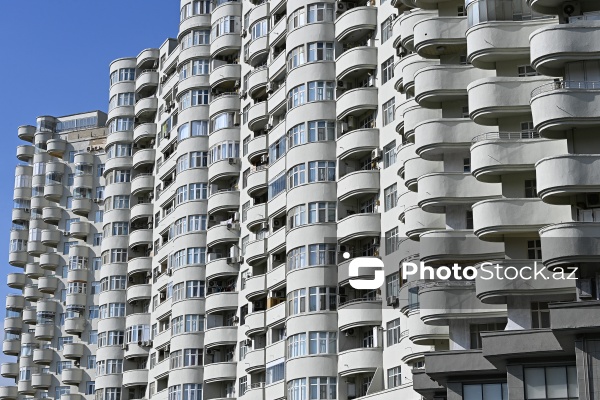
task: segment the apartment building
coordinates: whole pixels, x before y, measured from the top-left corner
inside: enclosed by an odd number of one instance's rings
[[[598,254],[599,218],[597,126],[600,122],[599,81],[600,5],[596,1],[524,0],[373,0],[355,2],[276,0],[259,2],[181,0],[179,36],[129,58],[116,59],[109,67],[108,115],[98,111],[62,117],[38,117],[37,126],[20,126],[18,136],[29,144],[18,147],[9,260],[8,287],[22,291],[7,297],[3,353],[18,358],[0,367],[1,376],[15,379],[15,385],[0,387],[0,399],[115,400],[312,399],[443,399],[488,400],[595,399],[598,391],[599,303]],[[401,264],[422,262],[435,268],[495,265],[507,278],[459,280],[402,276]],[[350,284],[349,262],[358,257],[379,257],[384,263],[385,285],[379,290],[355,290]],[[547,280],[512,277],[536,262],[551,278]],[[575,275],[574,280],[551,277],[560,268]],[[371,278],[374,272],[360,270],[362,278]]]

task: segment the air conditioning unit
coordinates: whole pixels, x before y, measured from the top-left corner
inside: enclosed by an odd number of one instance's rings
[[[341,131],[342,133],[346,133],[350,131],[350,129],[348,125],[348,123],[344,122],[342,122],[341,125]]]
[[[160,300],[165,300],[166,298],[166,294],[165,292],[161,292],[159,296]]]
[[[596,207],[600,206],[600,194],[596,193],[586,194],[586,205],[589,207]]]
[[[228,161],[230,165],[238,164],[237,163],[237,158],[229,158]]]
[[[273,218],[272,223],[273,228],[279,228],[281,225],[281,221],[276,219],[274,219]]]
[[[166,272],[168,276],[172,276],[173,272],[173,270],[171,269],[167,269],[167,270]]]
[[[373,149],[371,154],[371,158],[373,161],[377,161],[381,159],[382,157],[382,150],[378,148],[374,149]]]
[[[215,352],[211,349],[206,349],[205,353],[208,355],[211,355]]]
[[[128,350],[128,344],[123,344],[122,347],[123,350]]]
[[[262,222],[259,226],[259,231],[266,230],[267,230],[269,226],[268,223],[264,222]]]
[[[399,300],[397,296],[391,296],[387,297],[387,305],[390,306],[396,306],[399,304]]]
[[[248,30],[244,29],[240,32],[240,36],[243,38],[245,38],[247,35],[247,31]]]
[[[339,81],[338,79],[337,84],[337,88],[340,89],[347,89],[349,87],[348,83],[344,81]]]
[[[240,228],[240,224],[238,223],[228,223],[227,225],[227,229],[230,230],[239,230]]]
[[[373,238],[372,244],[375,246],[379,246],[380,244],[380,238],[378,237],[374,237],[376,238]]]
[[[75,360],[73,364],[74,364],[75,367],[79,367],[80,366],[80,362],[79,360]]]
[[[238,316],[234,316],[233,318],[233,322],[236,323],[240,322],[239,321],[239,317]]]
[[[238,212],[234,212],[232,217],[232,221],[237,222],[241,221],[240,220],[240,213]]]
[[[338,13],[342,13],[350,9],[354,7],[349,4],[351,3],[337,1],[337,11]]]
[[[348,127],[350,128],[354,128],[355,126],[355,117],[353,116],[348,116],[347,119]]]
[[[252,340],[250,339],[246,339],[244,342],[245,345],[247,346],[251,346],[252,344]]]
[[[268,94],[273,93],[274,89],[273,88],[273,84],[270,82],[268,82],[266,87],[266,91]]]
[[[272,260],[275,261],[282,261],[283,257],[281,254],[273,254],[272,256]]]
[[[265,124],[264,129],[264,130],[268,132],[272,127],[272,124],[269,123]]]
[[[214,287],[216,285],[216,281],[212,280],[214,281],[210,281],[208,286],[210,287]]]
[[[563,16],[568,17],[570,17],[576,15],[581,15],[581,6],[579,2],[577,1],[571,1],[563,3],[562,8],[562,12]]]
[[[278,298],[285,298],[285,292],[283,290],[279,290],[277,291],[273,291],[273,296],[271,297]]]
[[[145,341],[144,344],[145,347],[152,347],[153,343],[151,340],[147,340],[149,341]]]
[[[236,80],[234,83],[234,87],[235,89],[239,89],[241,84],[240,81],[241,80]]]
[[[241,90],[243,91],[240,91],[239,95],[240,99],[245,99],[247,96],[247,94],[245,90]]]
[[[151,278],[152,276],[152,272],[150,271],[149,270],[146,274],[147,279],[148,278]]]
[[[351,328],[345,331],[345,335],[346,337],[351,336],[355,335],[354,334],[354,330],[355,329]]]
[[[240,124],[240,113],[236,113],[238,112],[234,113],[234,126],[239,126]]]

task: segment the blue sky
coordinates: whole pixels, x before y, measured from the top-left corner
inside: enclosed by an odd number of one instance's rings
[[[3,40],[0,74],[3,94],[0,98],[0,130],[3,141],[0,147],[0,181],[4,189],[0,194],[0,262],[4,271],[0,283],[0,304],[5,305],[5,298],[10,289],[5,286],[5,274],[18,271],[7,263],[14,176],[16,146],[24,143],[17,138],[17,127],[26,124],[35,125],[35,118],[40,115],[65,115],[98,109],[106,111],[108,103],[109,63],[116,58],[135,56],[144,48],[159,47],[167,37],[177,37],[180,0],[104,0],[100,1],[78,0],[39,0],[17,1],[0,1],[0,36]],[[14,361],[14,357],[6,357],[0,351],[0,362]],[[0,378],[0,385],[10,384],[11,380]]]

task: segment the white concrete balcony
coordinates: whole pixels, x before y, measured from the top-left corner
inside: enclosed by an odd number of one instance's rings
[[[18,317],[6,317],[4,320],[4,330],[7,332],[20,332],[22,328],[23,324],[23,320],[20,316]]]
[[[137,101],[134,107],[136,117],[152,118],[156,114],[158,106],[158,98],[154,97],[147,97],[149,98],[144,98]]]
[[[436,325],[441,326],[448,325],[450,320],[472,320],[478,318],[489,318],[502,317],[506,316],[506,306],[502,305],[491,305],[482,303],[476,296],[475,287],[474,282],[462,281],[446,281],[422,285],[419,291],[419,306],[420,317],[422,321],[429,325]]]
[[[24,273],[10,273],[8,274],[7,275],[7,286],[13,289],[21,289],[25,286],[26,282],[26,277]]]
[[[131,209],[130,216],[130,220],[133,221],[140,218],[151,218],[153,215],[153,203],[140,203],[135,205]]]
[[[48,341],[52,340],[54,336],[55,326],[50,324],[46,324],[42,325],[38,324],[35,327],[35,338],[38,340]],[[6,328],[6,323],[5,325],[5,330]]]
[[[23,309],[22,320],[23,318],[23,323],[31,325],[35,325],[37,322],[37,313],[36,308],[28,308],[24,310]]]
[[[246,252],[244,257],[247,264],[252,265],[264,260],[267,258],[267,252],[266,252],[268,241],[264,239],[259,239],[249,242],[246,248]]]
[[[139,168],[143,166],[150,166],[154,165],[155,159],[155,149],[141,149],[136,151],[133,155],[132,162],[133,168],[135,169]]]
[[[456,262],[463,262],[467,264],[480,260],[496,259],[504,257],[504,243],[485,242],[476,237],[471,230],[431,230],[420,235],[420,253],[421,261],[429,265],[435,265],[439,264],[444,265]]]
[[[266,89],[266,87],[269,82],[268,72],[268,68],[264,67],[260,67],[251,72],[248,78],[248,82],[247,86],[248,94],[253,99],[262,89]]]
[[[345,377],[357,374],[370,373],[374,373],[383,364],[383,349],[380,347],[372,347],[370,348],[358,348],[341,352],[338,355],[338,372],[340,376]]]
[[[127,299],[128,303],[133,303],[142,300],[149,300],[152,296],[151,284],[136,284],[138,285],[129,286],[127,289]]]
[[[597,263],[600,259],[600,223],[594,222],[566,222],[546,226],[539,230],[542,246],[542,254],[544,265],[551,268],[559,266],[567,267],[574,264],[587,263]]]
[[[54,203],[59,203],[61,198],[62,198],[63,191],[64,189],[62,184],[53,183],[51,184],[46,184],[44,188],[44,198],[49,201],[56,202]]]
[[[252,276],[246,279],[244,288],[245,298],[249,301],[257,297],[265,296],[267,294],[266,279],[266,275],[264,274]]]
[[[336,108],[337,119],[340,120],[348,116],[363,114],[369,110],[376,110],[378,107],[378,88],[367,87],[365,88],[358,88],[345,91],[344,93],[337,97]]]
[[[23,309],[25,304],[25,301],[23,296],[22,295],[12,294],[8,294],[6,297],[6,308],[17,309]]]
[[[476,280],[476,292],[477,296],[483,303],[490,304],[506,304],[509,297],[541,295],[559,296],[575,293],[575,281],[564,279],[552,279],[552,272],[546,271],[544,275],[550,278],[546,280],[542,277],[535,279],[522,279],[521,275],[525,277],[534,277],[535,271],[535,264],[542,268],[541,261],[537,260],[499,259],[497,260],[490,260],[488,265],[480,264],[476,266],[479,270]],[[483,267],[488,271],[494,272],[491,279],[487,279],[487,273],[480,270]],[[500,278],[505,276],[510,277],[515,279]],[[485,275],[486,279],[482,279]]]
[[[47,349],[34,349],[33,354],[33,360],[34,364],[41,365],[48,365],[52,362],[54,355],[54,350],[50,348],[45,348]]]
[[[409,313],[408,318],[408,337],[411,342],[416,345],[430,346],[435,344],[435,341],[440,340],[448,340],[449,330],[447,326],[443,326],[427,325],[421,320],[419,311],[416,310]]]
[[[135,83],[135,88],[136,92],[138,92],[157,87],[159,83],[159,72],[155,70],[145,70],[137,75]]]
[[[266,331],[266,326],[265,321],[266,315],[266,311],[256,311],[258,312],[253,312],[247,315],[245,319],[245,325],[243,326],[244,330],[244,334],[249,337],[250,336]]]
[[[40,255],[40,261],[39,263],[41,268],[48,270],[54,271],[62,260],[58,253],[45,253]]]
[[[87,216],[88,215],[92,208],[92,199],[90,198],[74,198],[72,202],[72,209],[73,213],[78,214],[76,215]]]
[[[3,363],[0,367],[0,375],[5,378],[14,378],[18,376],[19,374],[19,364],[16,362],[11,362],[7,363]]]
[[[337,193],[339,201],[344,201],[352,198],[353,197],[370,193],[377,193],[380,187],[379,176],[379,170],[366,170],[364,171],[357,171],[347,174],[339,179],[337,185]]]
[[[489,69],[495,69],[498,62],[514,61],[529,57],[530,48],[529,39],[530,34],[540,28],[558,23],[556,19],[535,19],[526,21],[485,21],[469,28],[466,33],[467,43],[467,56],[470,63],[478,68]],[[468,12],[472,12],[471,5]],[[554,74],[545,74],[551,76]]]
[[[222,244],[236,242],[236,244],[239,239],[239,230],[235,229],[232,224],[224,223],[213,226],[208,229],[206,235],[206,242],[208,247],[213,247],[219,244]]]
[[[440,108],[442,102],[448,101],[467,100],[467,88],[471,83],[492,75],[492,71],[481,70],[469,65],[437,65],[420,69],[415,75],[415,99],[420,106],[428,108]]]
[[[207,314],[216,312],[220,311],[236,309],[237,307],[237,292],[220,292],[212,294],[206,296],[205,309]]]
[[[253,66],[261,65],[261,62],[265,61],[268,56],[269,50],[269,44],[268,35],[263,36],[253,40],[247,44],[248,48],[247,63]]]
[[[209,196],[207,210],[209,214],[211,214],[223,210],[235,210],[237,211],[240,205],[240,195],[239,191],[220,191]]]
[[[248,144],[247,158],[250,163],[259,157],[263,155],[268,153],[268,147],[269,149],[267,138],[268,140],[268,135],[259,135],[261,136],[256,136],[252,138]]]
[[[42,277],[38,278],[38,290],[43,293],[52,294],[55,292],[58,286],[58,278],[54,276],[44,276],[46,277]]]
[[[552,156],[547,156],[539,160],[535,166],[537,179],[537,189],[539,197],[548,203],[555,204],[569,204],[571,196],[594,192],[600,192],[600,155],[594,154],[559,154]]]
[[[264,102],[257,103],[250,107],[248,111],[248,128],[253,131],[263,129],[267,123],[268,119],[267,106],[267,101],[262,101]]]
[[[0,399],[5,400],[16,400],[18,396],[17,386],[1,386],[0,389]]]
[[[240,158],[227,158],[220,160],[213,163],[209,166],[208,174],[209,182],[213,182],[219,179],[224,178],[235,176],[239,175],[240,165]]]
[[[450,172],[442,172],[438,173],[431,173],[418,178],[419,191],[418,192],[418,205],[427,212],[442,212],[445,206],[461,204],[466,205],[472,204],[482,200],[498,198],[501,196],[501,185],[497,185],[478,182],[470,173]]]
[[[142,273],[151,271],[152,267],[152,257],[137,257],[128,260],[127,274],[130,275],[137,273]]]
[[[70,368],[66,369],[63,369],[61,376],[61,381],[66,384],[73,385],[79,385],[83,378],[83,370],[79,368]]]
[[[129,247],[132,249],[138,246],[145,245],[150,246],[153,242],[153,229],[138,229],[129,233]]]
[[[437,12],[424,10],[416,9],[406,12],[399,16],[399,35],[401,38],[401,45],[411,51],[415,51],[414,44],[414,28],[417,23],[422,20],[437,16]]]
[[[42,218],[44,222],[49,223],[55,225],[57,225],[60,220],[61,220],[63,211],[61,207],[57,206],[51,206],[49,207],[44,207],[42,213]]]
[[[232,54],[240,50],[242,42],[239,32],[234,32],[236,33],[224,34],[216,38],[212,41],[210,46],[211,52],[211,58],[214,58],[218,56],[224,56]]]
[[[268,171],[265,169],[261,169],[250,173],[248,176],[246,189],[249,196],[253,196],[259,192],[263,192],[267,189],[268,183]]]
[[[537,87],[552,80],[539,76],[532,77],[488,77],[477,80],[468,85],[470,117],[478,124],[483,125],[498,125],[498,120],[503,118],[514,117],[529,118],[530,113],[533,111],[530,105],[531,92]]]
[[[41,240],[42,244],[45,246],[56,248],[58,244],[61,240],[63,235],[62,232],[56,229],[52,230],[48,229],[42,231]]]
[[[472,142],[471,151],[471,172],[480,182],[500,182],[503,175],[534,170],[537,162],[548,155],[566,153],[566,141],[541,140],[536,132],[488,132],[475,137]]]
[[[80,221],[78,222],[73,222],[70,224],[69,231],[70,236],[79,239],[84,239],[89,235],[91,223],[87,221]]]
[[[441,55],[458,54],[464,54],[467,47],[467,41],[465,35],[467,28],[467,16],[454,16],[452,17],[434,17],[423,19],[418,22],[414,25],[414,47],[416,52],[423,57],[430,58],[437,58]]]
[[[579,21],[567,24],[557,24],[554,19],[552,24],[542,25],[535,31],[529,35],[529,43],[531,50],[531,65],[539,72],[545,75],[552,76],[562,76],[566,63],[583,60],[594,59],[600,51],[600,43],[589,40],[590,36],[597,34],[600,29],[599,21]]]
[[[421,158],[428,160],[441,160],[443,154],[448,152],[465,150],[469,148],[474,137],[478,136],[486,131],[485,127],[482,127],[465,118],[445,118],[441,119],[433,119],[424,121],[415,127],[415,133],[414,137],[416,152]]]
[[[520,236],[525,237],[535,237],[543,226],[563,222],[572,221],[571,206],[560,206],[545,204],[540,198],[502,198],[482,201],[473,205],[474,234],[483,240],[502,240],[505,236],[514,237]]]
[[[66,140],[58,138],[54,139],[52,139],[47,142],[47,151],[50,155],[55,157],[59,157],[59,158],[63,156],[66,149],[66,144],[67,144]]]
[[[370,300],[362,299],[357,299],[338,305],[338,328],[342,331],[355,327],[362,326],[380,325],[382,316],[382,303],[381,299]]]
[[[596,105],[600,100],[600,82],[590,81],[558,81],[554,82],[538,82],[537,88],[532,88],[531,95],[531,111],[535,127],[543,137],[552,138],[565,138],[568,130],[575,128],[600,124],[600,117]]]
[[[235,82],[236,80],[241,82],[241,65],[237,64],[225,64],[217,67],[212,70],[209,77],[209,85],[213,88],[220,85],[230,81]]]
[[[65,324],[64,326],[65,332],[69,333],[70,334],[76,334],[78,335],[82,333],[85,329],[86,324],[87,322],[85,318],[81,317],[78,317],[74,318],[70,318],[65,320]]]
[[[204,364],[204,383],[210,383],[222,381],[234,381],[236,378],[236,370],[237,362],[220,362],[218,363]]]
[[[377,48],[372,46],[360,46],[344,51],[336,60],[336,79],[339,80],[349,79],[356,74],[366,71],[377,69]]]
[[[338,239],[339,243],[344,243],[355,239],[369,237],[381,237],[381,213],[366,213],[364,214],[356,214],[348,216],[338,221],[337,227],[338,231]]]
[[[351,42],[355,42],[359,39],[365,37],[377,29],[377,8],[368,6],[363,6],[361,7],[356,7],[346,11],[338,17],[335,22],[335,40],[342,42],[346,41]]]
[[[439,161],[429,161],[416,156],[405,161],[404,165],[403,176],[405,180],[404,185],[405,183],[406,188],[414,192],[418,192],[418,182],[419,178],[428,174],[439,173],[443,170],[443,162]]]
[[[240,99],[238,93],[229,92],[213,96],[209,105],[210,115],[211,117],[224,111],[230,110],[231,111],[236,111],[240,109]]]
[[[122,383],[123,387],[127,387],[143,385],[147,385],[149,376],[149,372],[148,369],[135,369],[133,370],[124,371],[123,374]]]
[[[394,75],[402,79],[401,88],[400,86],[396,88],[398,90],[402,88],[406,91],[413,91],[415,83],[415,74],[422,68],[439,65],[439,60],[433,60],[424,58],[417,54],[413,53],[403,58],[397,63]]]
[[[265,369],[265,348],[260,348],[262,349],[249,350],[246,355],[244,359],[244,365],[246,373],[254,373]]]
[[[231,345],[237,343],[237,326],[224,326],[222,327],[216,327],[205,330],[204,335],[204,344],[205,348],[215,347],[216,346]]]
[[[63,355],[65,358],[72,359],[77,359],[81,358],[84,354],[85,349],[85,345],[82,343],[69,343],[64,345],[63,350]]]
[[[134,195],[140,194],[144,192],[153,191],[154,189],[155,176],[151,174],[138,174],[131,182],[131,194]]]
[[[18,135],[19,139],[29,142],[33,142],[34,134],[35,136],[36,127],[28,125],[26,126],[20,126],[18,129]]]
[[[342,160],[358,153],[368,152],[371,151],[379,146],[379,129],[375,128],[368,129],[356,129],[339,136],[336,142],[336,157]]]
[[[134,145],[135,144],[143,140],[150,140],[156,138],[157,129],[157,125],[153,123],[143,123],[135,126],[133,136]]]
[[[44,275],[45,271],[38,265],[40,264],[36,262],[34,263],[29,263],[25,265],[25,273],[27,277],[33,279],[37,279]]]

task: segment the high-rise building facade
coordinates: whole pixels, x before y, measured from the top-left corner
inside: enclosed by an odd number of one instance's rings
[[[261,1],[181,0],[179,36],[131,58],[116,59],[109,67],[108,115],[98,111],[62,117],[39,116],[36,126],[19,127],[18,136],[29,144],[18,147],[10,244],[8,287],[22,291],[7,297],[3,353],[17,359],[0,367],[1,376],[15,379],[15,385],[0,387],[0,399],[112,400],[319,399],[594,400],[599,394],[600,303],[599,248],[600,228],[600,143],[595,136],[600,120],[600,3],[582,0],[370,0],[355,2],[280,0]],[[376,257],[384,261],[384,285],[379,289],[353,289],[349,264],[358,257]],[[403,273],[402,264],[421,262],[440,272],[455,264],[457,272],[476,271],[472,279]],[[373,278],[373,270],[360,269],[361,278]],[[548,279],[535,275],[534,264]],[[483,273],[492,264],[493,278]]]

